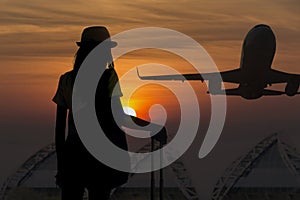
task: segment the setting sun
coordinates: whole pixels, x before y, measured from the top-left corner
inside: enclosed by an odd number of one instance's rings
[[[124,108],[123,106],[124,113],[130,115],[131,116],[135,116],[136,118],[136,113],[134,109],[130,107],[126,106]]]

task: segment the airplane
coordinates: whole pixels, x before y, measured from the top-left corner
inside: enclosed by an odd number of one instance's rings
[[[141,76],[137,67],[137,74],[140,79],[145,80],[179,80],[183,81],[187,80],[192,81],[192,80],[209,81],[209,89],[208,93],[215,95],[222,94],[237,96],[240,96],[246,99],[257,99],[265,95],[269,96],[285,94],[289,96],[293,96],[299,94],[298,90],[300,82],[300,74],[292,74],[272,69],[272,64],[276,49],[276,38],[270,26],[264,24],[260,24],[253,27],[247,34],[243,42],[240,65],[240,68],[222,72],[220,74],[223,82],[235,83],[240,85],[236,88],[221,90],[221,81],[216,81],[216,75],[220,72],[207,73],[201,74],[197,73],[193,74],[179,74],[169,75],[147,76]],[[280,91],[265,89],[267,87],[278,83],[286,83],[285,91]]]

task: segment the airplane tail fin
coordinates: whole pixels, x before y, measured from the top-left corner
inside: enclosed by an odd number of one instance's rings
[[[141,80],[141,77],[139,73],[138,67],[136,67],[137,75]]]

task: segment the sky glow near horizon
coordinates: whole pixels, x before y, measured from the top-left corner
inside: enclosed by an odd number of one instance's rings
[[[24,155],[19,161],[5,160],[16,165],[26,157],[27,153],[39,148],[52,139],[55,110],[55,105],[51,101],[56,89],[59,75],[72,69],[74,55],[77,49],[75,42],[80,40],[81,31],[84,27],[92,25],[103,25],[107,27],[112,35],[134,28],[139,28],[151,26],[162,27],[179,31],[193,38],[205,48],[214,60],[220,71],[233,69],[239,67],[241,47],[245,35],[254,25],[262,23],[270,25],[274,32],[277,40],[277,48],[273,68],[287,72],[300,74],[299,62],[300,47],[300,2],[296,0],[285,1],[281,0],[248,0],[244,1],[236,0],[220,1],[202,0],[181,0],[177,1],[157,0],[135,0],[131,1],[113,0],[109,1],[99,0],[58,0],[48,1],[30,0],[26,1],[18,0],[1,0],[0,5],[0,65],[1,69],[0,78],[1,131],[0,140],[9,148],[8,144],[24,146],[23,151],[19,150],[14,153]],[[299,97],[290,98],[286,97],[271,98],[265,97],[251,102],[238,97],[228,97],[228,117],[227,124],[221,139],[247,139],[246,133],[253,131],[261,139],[264,134],[260,135],[261,132],[273,131],[272,125],[275,131],[292,132],[299,129]],[[157,103],[164,105],[171,120],[178,123],[178,103],[174,95],[166,88],[152,84],[136,90],[128,104],[128,99],[122,99],[123,105],[131,107],[137,112],[137,116],[148,118],[147,112],[151,105]],[[192,66],[183,59],[171,53],[151,49],[131,52],[123,56],[116,61],[116,69],[120,77],[133,68],[148,63],[158,63],[170,66],[182,73],[188,73],[195,72]],[[184,88],[184,84],[191,84],[197,94],[201,112],[201,119],[209,119],[210,103],[209,96],[205,94],[207,89],[205,84],[197,82],[184,83],[174,82],[175,87]],[[133,74],[121,82],[122,92],[126,95],[137,81],[137,76]],[[144,75],[152,75],[162,73],[152,69],[142,68],[139,72]],[[41,144],[36,144],[25,150],[26,143],[42,140]],[[247,130],[243,135],[237,135],[238,131],[247,125]],[[24,134],[20,140],[18,130]],[[199,149],[201,142],[195,149],[196,153]],[[204,130],[206,126],[202,126],[199,131]],[[255,128],[260,125],[260,132]],[[224,133],[233,132],[230,136]],[[7,166],[6,172],[11,168]]]

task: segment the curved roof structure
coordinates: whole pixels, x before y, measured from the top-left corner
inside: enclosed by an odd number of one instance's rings
[[[299,199],[300,195],[300,154],[297,153],[295,149],[286,144],[280,139],[278,134],[273,134],[260,142],[250,151],[245,155],[236,160],[232,164],[219,179],[216,184],[212,194],[212,200],[235,199],[259,199],[276,199],[271,195],[276,195],[280,200],[289,199]]]
[[[1,187],[0,192],[0,200],[4,200],[7,193],[10,189],[15,188],[21,185],[30,177],[31,177],[35,169],[49,158],[55,154],[55,146],[53,143],[43,148],[36,153],[27,160],[14,174],[5,181]]]
[[[58,189],[55,183],[54,177],[56,173],[56,161],[55,146],[54,144],[50,144],[33,155],[17,170],[17,172],[7,179],[0,189],[0,200],[4,200],[10,190],[22,187],[41,190],[55,190],[58,194]],[[193,186],[191,181],[188,176],[184,164],[178,160],[170,166],[164,169],[166,192],[174,196],[178,199],[188,199],[186,200],[198,199],[198,196],[194,187]],[[123,188],[116,190],[112,199],[116,200],[119,199],[127,199],[123,196],[128,196],[132,194],[137,195],[143,195],[148,197],[150,191],[143,190],[149,188],[150,184],[150,179],[149,174],[140,174],[136,175],[132,174],[130,177],[129,183]],[[150,145],[147,144],[137,151],[140,152],[150,152]],[[146,156],[138,159],[141,165],[143,161],[150,158]],[[140,189],[136,189],[138,185]],[[137,165],[132,167],[138,167]],[[132,199],[129,196],[128,199]]]

